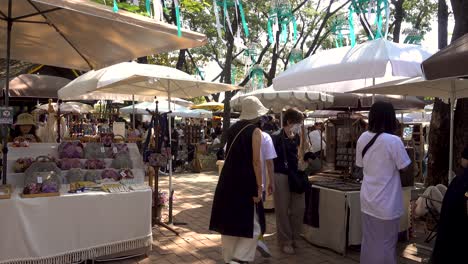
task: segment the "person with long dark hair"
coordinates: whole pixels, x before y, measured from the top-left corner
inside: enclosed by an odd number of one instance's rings
[[[227,132],[227,140],[225,161],[215,192],[209,229],[221,233],[222,252],[225,263],[246,263],[254,260],[259,235],[264,232],[265,224],[262,203],[262,173],[261,150],[262,133],[257,125],[261,116],[265,115],[268,111],[255,96],[245,97],[242,104],[241,120],[232,126]]]
[[[370,109],[368,131],[363,133],[357,142],[356,155],[356,166],[363,168],[363,180],[360,194],[362,231],[361,258],[361,264],[397,264],[396,248],[398,236],[400,218],[404,212],[402,194],[402,188],[399,170],[409,169],[411,161],[405,149],[403,142],[400,137],[394,135],[397,127],[397,122],[393,105],[386,102],[375,102]]]

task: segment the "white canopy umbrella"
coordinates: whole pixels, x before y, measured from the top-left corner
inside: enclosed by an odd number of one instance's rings
[[[421,63],[432,54],[432,53],[416,45],[400,44],[382,39],[378,39],[351,47],[346,47],[333,49],[322,51],[297,63],[276,77],[273,81],[274,86],[276,90],[302,90],[332,92],[345,92],[392,80],[408,77],[416,77],[422,75],[421,68]]]
[[[190,98],[239,89],[239,87],[228,84],[214,83],[198,80],[193,76],[179,70],[164,66],[124,62],[96,71],[91,71],[75,79],[58,92],[59,98],[64,99],[75,99],[88,93],[96,92],[103,93],[128,94],[147,96],[162,96],[168,98],[168,105],[171,101],[171,97]],[[172,159],[169,159],[169,193],[172,193]],[[172,205],[170,202],[169,215],[169,223],[172,223]],[[171,132],[171,119],[169,118],[168,128]],[[169,142],[171,142],[172,133],[169,133]]]
[[[296,107],[303,111],[307,109],[310,110],[321,109],[332,105],[333,101],[333,96],[325,93],[310,91],[276,91],[273,85],[269,87],[264,89],[260,89],[247,93],[238,92],[231,100],[231,106],[235,108],[240,108],[241,106],[242,99],[248,96],[255,96],[260,99],[260,100],[264,106],[272,110],[276,113],[280,113],[285,108]]]
[[[457,98],[463,98],[468,97],[468,79],[462,78],[448,78],[426,81],[422,78],[410,78],[403,80],[395,81],[374,86],[353,91],[351,92],[358,93],[389,94],[394,95],[411,95],[416,96],[437,97],[451,100],[450,101],[450,108],[451,112],[450,119],[450,142],[449,165],[449,179],[450,179],[453,166],[453,147],[454,113],[455,102]]]
[[[172,112],[168,115],[173,116],[177,116],[185,118],[211,118],[212,116],[211,111],[204,110],[198,109],[192,110],[186,107],[181,106],[171,102],[171,108],[169,109],[166,102],[159,100],[158,110],[162,112]],[[131,114],[133,113],[143,115],[149,115],[147,109],[152,110],[156,109],[156,103],[144,102],[137,104],[133,107],[134,106],[129,106],[120,108],[119,112],[126,114]]]
[[[85,114],[94,112],[94,108],[90,105],[78,102],[66,102],[60,104],[60,113],[64,113]],[[44,112],[47,112],[49,109],[49,104],[43,104],[38,106],[37,106],[35,110],[32,111]],[[57,112],[57,103],[52,103],[55,112]]]

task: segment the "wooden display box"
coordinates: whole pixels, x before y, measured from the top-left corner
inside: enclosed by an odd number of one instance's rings
[[[0,190],[1,190],[5,192],[5,194],[0,194],[0,199],[9,199],[11,198],[12,190],[11,185],[7,184],[9,185],[4,185],[0,186]]]
[[[25,194],[21,193],[20,196],[23,198],[36,198],[47,197],[51,197],[60,196],[60,193],[56,192],[58,193],[47,193],[31,194]]]

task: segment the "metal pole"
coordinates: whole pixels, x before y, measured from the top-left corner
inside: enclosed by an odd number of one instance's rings
[[[59,99],[58,98],[57,105],[57,143],[60,143],[61,139],[61,107],[61,102],[63,102]]]
[[[448,177],[449,183],[451,182],[453,178],[452,174],[453,166],[453,147],[454,127],[454,118],[455,98],[455,82],[453,79],[452,84],[452,89],[450,93],[450,132],[449,153],[449,166]]]
[[[9,90],[10,72],[11,38],[11,34],[13,23],[12,18],[12,0],[8,1],[7,33],[6,66],[6,79],[4,99],[4,106],[9,107]],[[2,142],[3,146],[2,153],[3,151],[2,170],[2,183],[5,185],[7,182],[7,174],[8,140],[8,125],[4,124],[2,127],[2,135],[3,137]]]
[[[168,115],[168,122],[169,134],[168,139],[169,137],[169,145],[171,156],[170,154],[169,161],[169,211],[168,224],[172,224],[173,222],[173,198],[172,177],[172,161],[173,157],[172,152],[172,136],[171,119],[171,115]],[[168,80],[168,108],[170,111],[171,107],[171,96],[169,84],[171,83]]]
[[[132,95],[132,115],[133,113],[132,122],[133,120],[132,125],[133,129],[135,130],[135,98],[133,94]]]
[[[372,104],[376,103],[375,102],[375,94],[373,94],[372,97]],[[375,86],[375,78],[372,78],[372,86]]]

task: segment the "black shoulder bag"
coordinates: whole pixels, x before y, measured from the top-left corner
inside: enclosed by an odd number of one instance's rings
[[[383,132],[379,132],[373,137],[363,149],[361,154],[362,156],[362,160],[363,160],[366,153],[369,149],[375,142],[377,139],[382,133]],[[353,173],[354,178],[361,179],[362,181],[363,177],[363,168],[361,167],[356,166]]]
[[[296,170],[293,170],[289,169],[287,155],[286,151],[286,147],[284,135],[284,131],[281,131],[281,135],[280,133],[281,139],[282,149],[285,167],[287,171],[288,181],[290,191],[296,193],[301,194],[305,192],[309,185],[308,177],[305,173],[300,171],[296,168]]]

